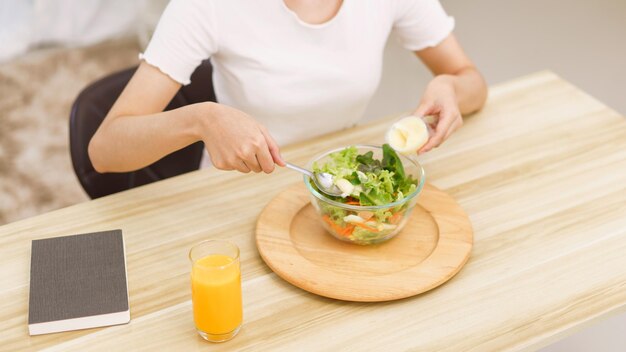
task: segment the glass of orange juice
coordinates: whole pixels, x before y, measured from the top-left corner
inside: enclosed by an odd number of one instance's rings
[[[215,342],[223,342],[232,339],[238,332],[241,326],[243,317],[242,306],[241,281],[239,248],[230,242],[218,240],[207,240],[194,245],[188,254],[192,264],[191,277],[193,311],[195,326],[201,337],[208,341]]]

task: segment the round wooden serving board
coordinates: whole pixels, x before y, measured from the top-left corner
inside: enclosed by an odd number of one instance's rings
[[[295,286],[319,295],[342,300],[370,302],[394,300],[408,297],[427,291],[444,283],[456,274],[469,258],[473,242],[473,232],[469,218],[451,196],[429,184],[424,186],[412,215],[402,232],[389,241],[376,245],[364,246],[343,242],[334,238],[322,227],[320,218],[311,204],[304,184],[300,183],[288,188],[273,199],[262,212],[257,222],[256,239],[259,252],[266,264],[278,275]]]

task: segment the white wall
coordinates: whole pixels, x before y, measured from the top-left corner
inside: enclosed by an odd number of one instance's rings
[[[114,37],[134,33],[140,8],[137,0],[34,0],[30,1],[20,0],[1,0],[0,5],[0,57],[0,62],[5,61],[18,56],[30,49],[46,45],[60,44],[66,46],[81,46],[90,44]]]

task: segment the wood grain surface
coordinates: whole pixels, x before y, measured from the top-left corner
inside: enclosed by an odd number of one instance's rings
[[[376,245],[363,246],[339,241],[328,234],[322,225],[322,220],[310,202],[308,191],[303,183],[299,182],[283,191],[266,206],[257,221],[256,236],[257,247],[262,258],[269,267],[282,278],[296,286],[322,296],[349,301],[366,302],[377,302],[401,299],[425,292],[446,282],[460,270],[469,257],[473,242],[473,235],[470,220],[453,198],[430,184],[426,184],[418,197],[417,203],[406,225],[400,234],[384,243]]]
[[[268,176],[203,170],[2,226],[0,235],[0,351],[39,350],[62,351],[173,350],[252,351],[357,350],[482,351],[533,350],[605,316],[625,310],[626,302],[626,125],[625,118],[551,72],[541,72],[493,87],[486,107],[478,114],[466,118],[464,126],[441,147],[420,158],[431,183],[453,196],[470,217],[474,231],[474,249],[464,269],[445,285],[416,297],[385,303],[346,302],[321,297],[299,289],[279,278],[264,264],[255,247],[254,232],[256,220],[264,206],[287,186],[302,179],[296,172],[282,169]],[[27,321],[30,244],[32,239],[123,228],[126,247],[132,323],[127,325],[49,335],[28,337]],[[195,243],[208,238],[228,238],[241,247],[244,311],[244,324],[239,335],[227,344],[208,345],[195,332],[191,314],[188,250]],[[381,143],[391,118],[283,148],[285,159],[303,164],[319,152],[351,143]]]

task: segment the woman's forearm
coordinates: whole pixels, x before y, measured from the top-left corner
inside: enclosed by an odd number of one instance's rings
[[[463,115],[475,112],[483,107],[487,97],[487,86],[481,74],[474,67],[467,67],[454,74],[445,74],[434,77],[432,84],[438,84],[438,80],[445,82],[445,84],[449,84],[453,87],[459,109],[459,110]]]
[[[174,151],[178,150],[202,139],[203,121],[210,118],[211,102],[188,105],[174,110],[152,114],[133,116],[118,116],[106,119],[93,137],[89,145],[89,156],[95,169],[99,172],[126,172],[136,170],[151,164]]]

